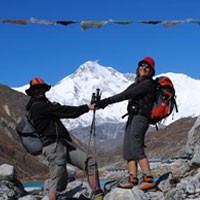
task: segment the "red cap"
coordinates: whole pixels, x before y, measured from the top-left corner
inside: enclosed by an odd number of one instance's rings
[[[155,64],[154,60],[150,57],[146,57],[140,62],[145,62],[149,64],[154,71],[155,69]]]
[[[153,58],[149,57],[146,57],[138,63],[138,67],[144,62],[148,64],[149,64],[149,65],[152,69],[155,75],[155,62]]]

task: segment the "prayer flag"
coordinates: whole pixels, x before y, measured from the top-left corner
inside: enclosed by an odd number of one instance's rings
[[[55,21],[43,20],[38,20],[34,18],[31,18],[30,20],[32,23],[39,24],[51,25],[55,25],[57,23]]]
[[[163,21],[157,20],[141,20],[138,22],[142,23],[149,24],[159,24]]]
[[[81,21],[81,30],[85,30],[91,28],[100,28],[108,23],[108,21]]]
[[[190,19],[186,19],[186,22],[196,23],[200,25],[200,20]]]
[[[134,22],[132,21],[121,21],[109,19],[109,22],[116,23],[116,24],[125,25],[132,24]]]
[[[185,21],[163,21],[162,23],[165,27],[169,28],[175,26],[175,25],[179,25],[185,23]]]
[[[0,20],[4,23],[9,23],[20,24],[25,25],[29,24],[29,20],[12,20],[6,19],[8,20]]]
[[[57,24],[60,24],[66,26],[72,24],[77,23],[77,21],[56,21]]]

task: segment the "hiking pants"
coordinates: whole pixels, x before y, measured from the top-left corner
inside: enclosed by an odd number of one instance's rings
[[[149,124],[147,118],[141,115],[134,115],[128,120],[125,132],[124,140],[123,153],[124,159],[128,161],[130,160],[137,161],[146,158],[145,152],[144,149],[144,140],[145,134],[148,128]]]
[[[54,193],[59,192],[60,192],[66,189],[67,184],[68,180],[67,175],[67,171],[66,164],[68,163],[73,165],[77,167],[81,170],[86,171],[87,175],[92,175],[96,172],[97,174],[97,166],[92,157],[86,158],[87,154],[85,152],[78,148],[71,146],[65,144],[67,143],[60,140],[56,143],[56,142],[47,146],[43,147],[43,154],[46,158],[48,162],[50,173],[50,178],[49,191]]]

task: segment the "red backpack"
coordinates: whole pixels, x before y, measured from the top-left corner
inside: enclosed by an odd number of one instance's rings
[[[160,76],[162,77],[159,77],[155,80],[157,85],[156,88],[156,96],[150,119],[150,124],[156,124],[160,122],[171,114],[175,107],[176,111],[177,112],[178,112],[178,108],[177,108],[175,92],[174,86],[172,82],[169,77],[164,76]]]

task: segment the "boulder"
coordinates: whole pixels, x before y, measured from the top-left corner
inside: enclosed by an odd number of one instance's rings
[[[0,199],[9,199],[16,200],[20,197],[24,195],[26,193],[22,184],[17,178],[17,176],[16,171],[15,171],[13,166],[6,164],[2,164],[4,165],[0,165]]]

